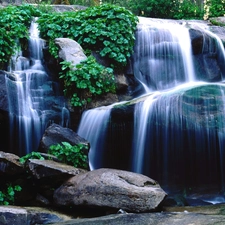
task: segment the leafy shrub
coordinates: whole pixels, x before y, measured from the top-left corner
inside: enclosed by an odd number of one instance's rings
[[[35,159],[44,160],[45,158],[38,152],[30,152],[32,153],[28,153],[28,154],[24,156],[19,159],[21,163],[24,163],[22,164],[27,163],[25,162],[29,159]]]
[[[155,18],[174,19],[203,19],[203,14],[204,14],[202,5],[199,1],[187,0],[172,0],[174,1],[168,0],[134,0],[126,3],[126,1],[121,2],[121,5],[126,4],[129,9],[136,15]]]
[[[70,143],[66,142],[62,142],[61,144],[53,145],[52,145],[49,147],[48,154],[51,154],[57,157],[60,161],[69,165],[73,165],[74,167],[87,169],[88,168],[88,164],[87,157],[84,152],[84,149],[88,149],[87,145],[79,144],[72,146]]]
[[[14,204],[15,198],[15,194],[16,190],[18,192],[22,190],[22,188],[18,185],[13,186],[10,184],[8,184],[6,188],[6,190],[0,190],[0,205],[5,205]]]
[[[206,13],[209,18],[223,16],[225,15],[225,4],[224,0],[206,0],[206,5],[207,5],[206,9]]]
[[[65,61],[61,63],[62,65],[62,71],[60,78],[64,80],[64,88],[65,94],[71,98],[71,105],[76,107],[77,106],[83,106],[89,102],[90,102],[93,97],[99,95],[109,92],[115,92],[115,85],[113,71],[111,68],[107,68],[97,63],[93,56],[89,56],[86,60],[77,65],[76,64],[76,69],[73,64]]]
[[[179,2],[178,6],[179,6],[174,15],[173,18],[178,19],[203,19],[204,15],[204,11],[197,3],[192,1],[193,0],[185,0],[181,2]]]
[[[127,60],[131,55],[133,48],[135,38],[134,33],[138,19],[138,18],[129,11],[122,7],[115,6],[108,4],[103,4],[103,5],[87,8],[86,10],[74,12],[57,13],[47,14],[40,17],[38,21],[40,33],[42,37],[49,41],[50,51],[57,58],[57,49],[53,43],[55,38],[62,37],[67,37],[77,41],[81,45],[84,50],[98,51],[102,57],[106,57],[112,60],[112,65],[126,65]]]
[[[42,15],[38,20],[38,23],[41,37],[47,40],[49,44],[49,51],[54,57],[58,58],[58,48],[54,42],[55,38],[64,37],[70,38],[78,42],[86,52],[96,51],[97,52],[111,63],[111,67],[122,68],[126,65],[128,59],[132,54],[135,37],[134,33],[138,20],[138,18],[129,11],[122,7],[115,6],[108,4],[104,4],[102,5],[88,8],[82,11],[46,14]],[[60,78],[64,80],[64,88],[65,94],[71,98],[71,104],[74,106],[85,106],[94,96],[103,94],[109,92],[115,92],[115,87],[113,73],[112,69],[103,67],[95,61],[94,57],[89,56],[87,60],[78,65],[75,69],[70,62],[62,62],[62,70]]]
[[[131,1],[129,6],[132,11],[133,12],[141,16],[142,15],[146,17],[157,18],[173,18],[174,10],[177,9],[178,0],[172,0],[174,1],[169,0],[165,1],[166,0],[139,0],[138,2],[136,1]]]
[[[17,42],[23,43],[26,42],[29,36],[28,29],[30,25],[31,20],[33,16],[40,16],[41,12],[39,10],[32,6],[28,5],[22,5],[20,6],[10,6],[3,8],[0,9],[0,68],[2,68],[9,60],[11,56],[15,53],[18,48]]]

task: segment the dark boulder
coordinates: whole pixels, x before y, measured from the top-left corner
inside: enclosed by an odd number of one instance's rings
[[[42,152],[47,152],[50,146],[58,144],[62,142],[67,142],[71,144],[72,145],[82,144],[88,146],[89,146],[89,142],[83,138],[81,137],[71,129],[63,127],[57,124],[52,123],[47,129],[46,129],[40,142],[39,150]]]
[[[132,212],[143,212],[155,210],[159,207],[160,203],[163,201],[167,194],[162,190],[157,182],[146,176],[139,174],[126,171],[111,169],[100,169],[72,177],[54,192],[54,200],[57,205],[62,206],[67,206],[96,207],[103,207],[120,209]]]

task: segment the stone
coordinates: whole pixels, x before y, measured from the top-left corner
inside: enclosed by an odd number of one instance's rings
[[[67,38],[57,38],[55,39],[55,43],[59,48],[59,58],[60,58],[64,61],[72,62],[74,65],[78,64],[82,61],[83,61],[87,58],[83,51],[82,47],[75,41],[71,39]]]
[[[153,179],[143,175],[131,172],[113,169],[102,168],[83,174],[73,177],[67,181],[54,192],[54,202],[59,206],[75,206],[98,207],[106,207],[120,209],[130,212],[144,212],[156,210],[167,195]]]
[[[87,172],[86,170],[78,168],[76,168],[72,166],[50,160],[29,159],[27,163],[27,170],[32,176],[36,181],[36,188],[37,186],[40,194],[39,196],[38,194],[36,200],[42,204],[47,205],[49,204],[52,198],[55,189],[56,189],[64,182],[68,179],[79,174],[82,174]]]
[[[87,104],[87,107],[88,109],[95,108],[103,106],[108,106],[117,102],[119,102],[118,96],[115,94],[111,93],[108,93],[104,94],[105,95],[95,97],[91,102]]]
[[[3,225],[21,225],[28,224],[26,225],[37,224],[47,224],[65,221],[71,219],[71,217],[52,211],[43,208],[33,207],[34,208],[28,207],[7,206],[0,206],[0,224]]]
[[[56,178],[62,177],[66,178],[87,172],[86,170],[78,168],[62,163],[57,162],[50,160],[46,160],[30,159],[28,163],[28,168],[29,170],[33,175],[36,179],[43,179],[41,178],[53,179],[53,181],[51,181],[51,183],[55,181]]]
[[[51,145],[55,145],[62,142],[67,142],[71,144],[72,145],[82,144],[88,146],[89,146],[89,142],[83,138],[81,137],[71,129],[70,128],[66,128],[54,123],[53,123],[46,129],[40,142],[39,150],[46,153]],[[88,154],[88,152],[85,153]]]
[[[204,225],[212,225],[216,224],[219,225],[223,225],[225,221],[225,215],[206,215],[203,213],[190,213],[186,211],[182,212],[177,212],[167,213],[163,212],[159,213],[142,213],[136,214],[132,213],[126,214],[116,214],[105,216],[94,218],[89,218],[75,219],[65,222],[51,224],[54,225],[106,225],[104,224],[111,225],[123,225],[127,224],[132,225]]]
[[[14,175],[19,174],[24,172],[24,168],[23,166],[19,161],[19,157],[16,155],[9,153],[7,153],[0,151],[0,174],[9,175]]]
[[[223,57],[219,50],[218,49],[218,44],[216,38],[212,35],[198,28],[193,28],[189,30],[191,41],[193,56],[193,61],[197,78],[197,79],[209,82],[221,81],[221,75],[224,74],[225,70],[223,63]]]

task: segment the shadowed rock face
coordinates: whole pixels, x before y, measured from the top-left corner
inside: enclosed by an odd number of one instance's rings
[[[75,133],[72,129],[66,128],[59,125],[53,123],[46,129],[40,142],[40,145],[39,150],[46,153],[51,145],[55,145],[62,142],[68,142],[72,145],[81,144],[88,146],[89,146],[89,142]],[[88,152],[89,151],[86,151],[86,155]]]
[[[219,48],[218,42],[215,37],[212,36],[208,33],[202,30],[194,29],[190,29],[189,32],[191,40],[192,49],[193,55],[193,62],[195,67],[196,77],[199,80],[210,82],[220,81],[223,76],[224,76],[225,72],[224,61],[223,57]]]
[[[58,189],[54,192],[54,199],[57,205],[65,206],[76,205],[74,206],[99,207],[105,207],[121,209],[133,212],[144,212],[156,209],[166,196],[166,194],[155,181],[146,176],[130,172],[111,169],[98,169],[82,175],[79,175],[70,179],[66,182]]]
[[[21,225],[25,224],[29,225],[34,224],[40,224],[53,223],[62,222],[66,220],[71,219],[70,217],[62,214],[45,209],[41,208],[36,208],[9,206],[0,206],[0,224],[3,225],[11,224],[12,225]]]
[[[24,172],[23,166],[19,161],[19,157],[13,154],[9,153],[1,152],[0,150],[0,175],[4,175],[3,174],[7,176],[8,175],[15,175],[20,174]]]

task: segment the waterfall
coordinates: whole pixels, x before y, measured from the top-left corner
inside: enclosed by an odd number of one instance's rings
[[[90,153],[89,155],[90,165],[90,169],[92,169],[97,168],[100,163],[102,162],[104,151],[105,138],[106,134],[106,130],[108,122],[111,109],[109,108],[110,109],[103,107],[101,108],[93,109],[85,112],[82,116],[82,121],[83,121],[79,127],[77,133],[82,137],[83,137],[91,143]]]
[[[36,151],[43,133],[49,123],[53,122],[56,116],[56,113],[52,111],[48,104],[52,101],[49,96],[54,96],[52,88],[52,82],[46,72],[42,61],[43,57],[42,50],[45,44],[44,40],[39,38],[39,32],[37,26],[36,19],[34,19],[31,24],[29,32],[30,36],[28,44],[29,58],[25,57],[20,49],[12,58],[8,71],[10,72],[6,77],[6,83],[8,95],[9,110],[10,116],[11,139],[10,143],[12,152],[17,153],[20,155],[24,155],[32,151]],[[68,109],[64,107],[60,113],[64,117],[63,120],[68,122],[69,118],[69,114],[64,112]],[[63,118],[59,118],[56,120],[60,120]]]
[[[134,137],[136,143],[133,147],[133,155],[132,170],[158,179],[165,188],[169,185],[175,184],[179,187],[190,187],[195,186],[195,188],[206,185],[215,184],[222,189],[220,181],[223,185],[224,175],[223,169],[225,165],[223,160],[225,129],[224,93],[225,89],[224,84],[219,84],[194,83],[180,86],[178,88],[162,93],[155,98],[151,95],[143,102],[138,103],[135,107],[134,128]],[[219,99],[212,98],[216,93]]]
[[[78,130],[78,134],[90,141],[91,148],[90,157],[91,168],[110,167],[129,170],[147,175],[160,182],[164,189],[168,191],[186,190],[200,190],[204,189],[213,190],[217,193],[224,191],[225,181],[224,173],[225,165],[224,159],[225,127],[225,100],[224,95],[225,87],[223,83],[225,59],[224,50],[221,40],[204,25],[199,24],[194,21],[181,21],[141,18],[136,31],[136,40],[134,48],[133,61],[134,76],[143,85],[145,92],[134,100],[108,107],[103,113],[101,108],[86,111],[83,115]],[[193,44],[190,35],[199,35],[202,45],[197,52],[193,52]],[[129,111],[125,116],[125,110]],[[211,79],[214,83],[207,81]],[[217,71],[212,72],[216,67]]]
[[[147,87],[147,92],[154,90],[163,90],[174,87],[182,83],[195,80],[193,64],[191,54],[191,47],[188,29],[185,27],[185,23],[181,24],[176,22],[164,20],[141,18],[137,29],[136,42],[134,48],[134,73],[136,78]]]

